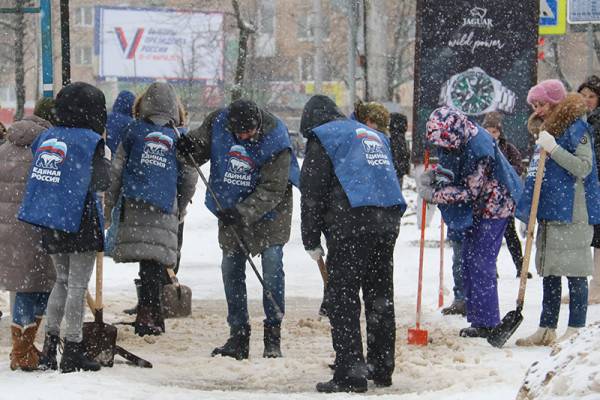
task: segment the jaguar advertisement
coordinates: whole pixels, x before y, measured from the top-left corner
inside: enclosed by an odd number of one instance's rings
[[[425,126],[429,114],[437,107],[448,106],[459,109],[479,124],[486,113],[494,111],[504,113],[503,128],[505,136],[522,150],[528,143],[526,124],[530,111],[526,99],[529,88],[536,83],[537,45],[539,6],[536,1],[508,0],[459,0],[447,2],[435,0],[417,0],[417,35],[415,53],[415,79],[413,145],[413,161],[418,164],[423,158]]]

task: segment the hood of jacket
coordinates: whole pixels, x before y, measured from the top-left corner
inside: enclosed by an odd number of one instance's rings
[[[32,115],[33,116],[28,116],[21,120],[14,123],[8,128],[7,137],[8,142],[20,147],[30,146],[40,133],[53,126],[49,122],[39,117]]]
[[[179,102],[175,90],[170,84],[161,82],[153,82],[136,102],[133,109],[134,118],[150,121],[155,124],[161,126],[167,125],[169,122],[173,122],[176,126],[180,126],[180,121]]]
[[[426,140],[432,144],[447,150],[456,150],[467,143],[473,137],[477,134],[478,130],[477,126],[468,119],[466,115],[455,109],[447,107],[442,107],[433,111],[426,124]]]
[[[337,119],[345,119],[346,117],[338,108],[334,101],[329,97],[322,95],[315,95],[307,102],[303,110],[300,125],[300,131],[305,138],[312,136],[311,129],[314,128]]]
[[[585,101],[581,95],[577,93],[570,93],[559,103],[551,111],[542,124],[541,129],[547,131],[555,137],[560,137],[567,129],[571,125],[578,119],[584,117],[587,112],[587,107]]]
[[[135,101],[135,95],[131,92],[127,90],[122,90],[118,95],[114,103],[112,108],[112,112],[122,114],[131,117],[132,115],[133,106]]]

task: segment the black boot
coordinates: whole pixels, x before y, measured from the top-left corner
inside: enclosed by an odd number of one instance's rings
[[[466,316],[466,308],[465,301],[463,300],[454,300],[452,304],[449,306],[441,310],[442,315],[459,315]]]
[[[264,325],[264,347],[263,358],[278,358],[282,357],[282,353],[280,348],[281,336],[281,331],[280,326],[270,326]]]
[[[134,281],[136,288],[136,293],[138,302],[137,303],[133,308],[123,310],[124,313],[129,315],[133,315],[137,314],[137,310],[139,306],[139,302],[141,295],[141,279],[134,279]]]
[[[337,382],[333,379],[326,382],[317,383],[316,388],[317,391],[323,393],[351,392],[362,393],[366,392],[368,387],[366,379],[358,379],[350,381]]]
[[[222,347],[218,347],[213,350],[211,354],[212,357],[219,355],[228,357],[232,357],[238,360],[248,359],[249,355],[250,325],[245,325],[240,327],[232,327],[230,330],[230,336],[227,341]]]
[[[462,337],[477,337],[486,338],[490,335],[493,330],[493,328],[483,327],[467,327],[469,328],[464,328],[460,330],[459,335]]]
[[[42,352],[39,359],[39,369],[46,370],[58,370],[58,365],[56,357],[57,353],[57,349],[60,339],[57,335],[46,334]]]
[[[83,343],[65,341],[65,345],[60,364],[60,369],[62,373],[68,373],[81,370],[86,371],[97,371],[101,369],[101,365],[94,360],[87,357],[84,353]]]
[[[164,320],[157,320],[156,307],[153,307],[140,305],[138,308],[138,312],[134,324],[134,330],[136,334],[142,337],[145,335],[152,335],[157,336],[163,334],[165,329],[164,324]]]

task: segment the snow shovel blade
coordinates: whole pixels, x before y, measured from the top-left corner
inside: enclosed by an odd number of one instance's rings
[[[188,286],[182,285],[178,284],[168,284],[163,286],[161,297],[161,301],[162,313],[164,318],[178,318],[191,316],[192,310],[192,294],[191,290]]]
[[[116,350],[117,328],[111,325],[103,323],[102,310],[95,310],[95,322],[87,322],[83,324],[83,339],[85,354],[90,358],[95,360],[105,367],[112,367]]]
[[[411,329],[408,329],[408,344],[415,345],[419,345],[424,346],[428,344],[428,331],[415,328]]]
[[[513,311],[508,312],[497,327],[495,327],[491,334],[487,338],[488,343],[495,347],[500,348],[505,344],[508,339],[512,336],[519,326],[523,320],[523,316],[521,310],[518,309]]]

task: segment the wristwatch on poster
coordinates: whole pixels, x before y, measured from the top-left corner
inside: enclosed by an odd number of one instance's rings
[[[510,114],[514,109],[516,96],[514,92],[507,88],[498,80],[491,77],[482,69],[478,67],[474,67],[462,72],[454,75],[447,80],[442,86],[439,101],[439,105],[444,105],[455,108],[468,115],[479,115],[494,111],[502,111]]]

